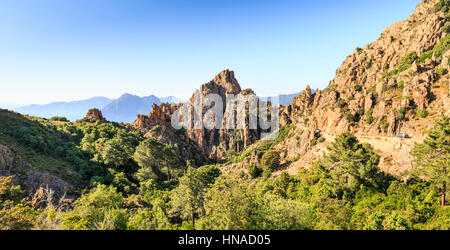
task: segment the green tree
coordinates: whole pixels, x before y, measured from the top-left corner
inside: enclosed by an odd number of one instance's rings
[[[420,144],[415,144],[414,148],[411,154],[414,158],[414,164],[416,168],[410,172],[415,176],[424,177],[434,186],[440,189],[441,197],[441,205],[445,207],[446,201],[447,183],[450,182],[450,117],[444,117],[439,121],[437,121],[433,129],[429,133],[427,138]]]
[[[265,174],[267,176],[275,170],[280,166],[280,155],[278,151],[269,151],[265,153],[264,153],[261,159],[261,164]]]
[[[137,162],[141,169],[138,170],[138,176],[142,177],[141,181],[146,181],[144,178],[152,176],[159,179],[166,176],[169,181],[174,177],[178,177],[179,174],[185,169],[185,165],[183,160],[179,157],[175,150],[173,146],[164,144],[153,138],[149,138],[141,142],[137,148],[134,154],[133,159]]]
[[[220,176],[205,195],[205,215],[199,220],[197,228],[212,230],[247,230],[252,228],[254,218],[252,217],[256,207],[256,197],[253,191],[248,188],[248,183],[237,178],[225,176]]]
[[[3,177],[5,176],[0,176],[0,208],[4,202],[9,201],[16,203],[17,203],[21,202],[24,197],[25,199],[25,194],[26,192],[21,189],[20,186],[13,185],[12,181],[13,177],[14,176]]]
[[[311,223],[312,211],[311,207],[308,205],[298,201],[285,199],[268,192],[264,196],[257,200],[257,207],[254,212],[256,214],[252,224],[254,225],[252,229],[263,230],[303,230],[312,229]]]
[[[12,182],[13,176],[6,177],[0,176],[0,230],[30,230],[32,227],[35,220],[36,220],[37,214],[30,206],[24,204],[25,202],[24,198],[26,193],[20,189],[20,186],[13,185]]]
[[[126,229],[127,219],[127,213],[125,209],[125,201],[121,193],[117,192],[116,188],[112,186],[108,186],[99,184],[93,189],[75,202],[75,206],[69,218],[80,218],[75,222],[77,223],[81,220],[85,221],[85,226],[89,229]],[[67,224],[66,220],[65,224]]]
[[[172,191],[171,198],[171,204],[172,206],[171,213],[179,216],[183,219],[191,221],[194,228],[195,228],[195,220],[200,214],[204,212],[204,192],[206,186],[202,174],[197,170],[193,168],[189,167],[186,174],[179,179],[179,185]]]
[[[219,167],[216,165],[207,165],[199,168],[198,170],[202,179],[205,184],[209,185],[214,183],[217,177],[219,177],[221,174]]]
[[[125,132],[121,131],[122,132],[117,133],[113,139],[106,141],[102,148],[100,152],[101,157],[103,161],[106,165],[110,165],[115,167],[115,169],[119,169],[126,166],[131,163],[135,149],[138,144],[138,140],[133,136]]]
[[[345,188],[351,193],[355,193],[359,189],[361,185],[379,189],[383,187],[386,176],[379,171],[377,167],[379,162],[379,157],[373,150],[369,143],[360,144],[357,139],[353,134],[346,132],[337,137],[330,148],[328,148],[329,152],[325,157],[324,162],[327,168],[331,169],[330,174],[338,185],[343,185],[345,194]]]

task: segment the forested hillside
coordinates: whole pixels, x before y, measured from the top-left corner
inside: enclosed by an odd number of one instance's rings
[[[36,166],[37,170],[50,173],[72,188],[64,194],[61,187],[32,189],[34,183],[20,182],[21,170],[15,165],[8,169],[3,156],[1,163],[2,171],[9,171],[17,180],[12,182],[11,177],[1,177],[0,200],[0,224],[3,229],[449,229],[450,210],[441,204],[443,198],[442,183],[448,182],[448,172],[450,129],[449,117],[444,118],[430,131],[429,138],[422,144],[416,145],[414,152],[419,168],[406,179],[384,173],[378,170],[379,157],[369,144],[361,144],[351,133],[344,133],[337,137],[325,158],[293,176],[284,173],[273,179],[269,174],[280,166],[277,151],[268,151],[263,154],[262,168],[252,165],[248,166],[248,174],[242,172],[238,175],[221,174],[218,164],[195,168],[189,167],[170,145],[163,144],[154,139],[144,139],[140,133],[130,132],[116,124],[98,121],[94,122],[81,121],[73,123],[30,118],[6,111],[1,111],[2,123],[16,126],[2,126],[1,145],[4,153],[5,144],[11,145],[9,153],[24,162],[30,159],[41,159],[45,163],[29,160],[26,166]],[[443,152],[438,161],[429,159],[435,151]],[[418,178],[424,175],[430,176],[428,180]],[[26,184],[20,188],[13,182]],[[69,176],[63,171],[73,170]],[[7,129],[14,127],[18,130]]]

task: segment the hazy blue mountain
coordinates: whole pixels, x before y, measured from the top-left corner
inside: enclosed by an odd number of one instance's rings
[[[159,98],[162,104],[163,103],[182,103],[186,101],[179,99],[178,98],[173,96],[172,96],[167,97]]]
[[[125,94],[120,97],[104,107],[102,110],[103,115],[107,120],[112,121],[129,123],[133,122],[136,118],[137,114],[146,114],[150,113],[153,103],[158,105],[162,102],[159,98],[153,95],[145,97],[141,97],[134,95],[129,94]]]
[[[288,105],[286,104],[291,104],[293,100],[293,98],[300,94],[302,92],[297,92],[299,93],[289,94],[285,94],[277,96],[264,97],[260,97],[260,99],[266,101],[274,99],[276,97],[280,98],[279,99],[279,103],[284,106]]]
[[[101,109],[113,100],[105,97],[95,97],[84,100],[69,102],[56,102],[44,105],[31,105],[17,108],[13,109],[13,110],[23,114],[27,114],[32,116],[36,116],[46,118],[50,118],[54,116],[63,116],[67,118],[72,121],[83,118],[86,114],[89,109],[93,108],[97,108]]]

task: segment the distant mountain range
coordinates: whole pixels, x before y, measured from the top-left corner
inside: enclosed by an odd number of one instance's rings
[[[299,93],[289,94],[282,95],[276,96],[264,97],[260,97],[261,100],[266,101],[270,101],[274,99],[274,98],[278,98],[279,104],[286,106],[287,104],[291,104],[294,98],[294,97],[298,96],[301,92],[297,92]]]
[[[56,116],[63,116],[72,121],[80,119],[84,117],[89,109],[94,108],[100,109],[107,120],[112,121],[130,123],[136,119],[137,114],[146,114],[150,112],[153,103],[159,104],[164,102],[175,103],[179,103],[184,101],[172,96],[160,98],[153,95],[144,97],[129,94],[125,94],[117,99],[111,99],[104,97],[98,97],[90,98],[85,100],[69,102],[56,102],[44,105],[35,105],[35,104],[13,109],[20,113],[46,118],[50,118]]]
[[[177,98],[173,96],[168,97],[160,98],[156,96],[152,95],[144,97],[140,97],[135,95],[125,94],[103,107],[102,112],[105,118],[110,121],[113,121],[129,123],[133,122],[136,118],[138,114],[146,114],[150,113],[153,103],[158,105],[162,103],[180,103],[184,101]]]
[[[44,105],[35,105],[35,104],[23,107],[18,108],[14,108],[14,111],[21,113],[39,117],[48,118],[55,116],[63,116],[73,121],[79,119],[83,118],[89,109],[94,108],[101,109],[113,101],[114,100],[104,97],[95,97],[79,101],[67,102],[56,102]]]
[[[153,95],[142,97],[126,93],[117,99],[111,99],[104,97],[96,97],[78,101],[68,102],[56,102],[44,105],[35,105],[35,104],[13,109],[20,113],[46,118],[50,118],[56,116],[63,116],[72,121],[80,119],[84,117],[89,109],[94,108],[100,109],[107,120],[112,121],[130,123],[134,121],[138,114],[146,114],[150,113],[153,103],[158,105],[162,103],[181,103],[185,101],[172,96],[161,98]],[[285,105],[292,103],[293,98],[300,93],[294,93],[296,94],[280,95],[279,99],[280,104]],[[275,97],[263,97],[264,100],[271,99]]]

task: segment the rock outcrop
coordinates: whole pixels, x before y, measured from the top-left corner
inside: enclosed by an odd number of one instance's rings
[[[220,161],[227,159],[227,150],[239,152],[245,147],[253,143],[259,138],[257,129],[249,129],[248,123],[246,124],[244,129],[237,129],[237,121],[233,125],[234,129],[227,129],[225,122],[227,115],[226,105],[227,101],[226,96],[231,94],[234,95],[254,95],[253,90],[249,89],[242,90],[238,82],[235,77],[234,72],[229,70],[224,70],[214,77],[212,81],[202,85],[199,89],[195,91],[190,99],[190,102],[193,106],[196,95],[203,100],[208,94],[217,94],[222,98],[223,104],[223,129],[191,129],[187,131],[188,137],[197,142],[209,158]],[[203,116],[207,110],[205,109],[202,114]]]
[[[255,142],[259,137],[259,129],[250,129],[247,123],[243,129],[227,129],[225,125],[227,96],[231,94],[236,95],[240,94],[245,95],[254,95],[253,90],[249,89],[242,90],[232,70],[224,70],[214,77],[214,79],[204,84],[194,92],[190,100],[189,104],[194,106],[197,97],[202,100],[209,94],[217,94],[222,98],[223,104],[223,128],[219,129],[207,129],[202,127],[183,130],[176,130],[171,127],[171,115],[184,104],[171,104],[165,103],[158,105],[154,104],[151,113],[147,115],[138,115],[137,120],[131,124],[131,128],[144,132],[147,137],[155,137],[166,143],[176,145],[180,145],[177,141],[176,136],[184,142],[179,150],[183,157],[187,158],[191,156],[188,152],[193,150],[197,153],[199,150],[204,158],[219,162],[227,159],[227,151],[240,151],[245,147]],[[209,107],[204,107],[201,115],[203,116]],[[196,161],[201,160],[198,156]],[[245,107],[248,108],[248,103]]]
[[[96,121],[104,122],[106,121],[102,114],[102,113],[99,109],[93,108],[95,109],[90,109],[87,113],[84,119],[83,120],[90,122],[98,122]]]
[[[57,197],[61,197],[67,192],[74,190],[74,186],[65,181],[59,177],[53,174],[41,171],[37,167],[33,166],[27,162],[21,157],[12,151],[9,147],[0,144],[0,176],[14,176],[13,181],[14,184],[19,185],[27,191],[30,196],[34,195],[36,191],[42,188],[52,190],[56,198]]]
[[[153,104],[151,112],[147,115],[138,115],[136,120],[128,127],[131,129],[141,131],[146,138],[155,138],[164,143],[173,145],[178,152],[180,156],[189,161],[192,166],[199,166],[203,164],[208,163],[208,159],[199,145],[185,134],[185,130],[175,130],[171,124],[171,116],[176,110],[182,106],[182,104],[175,104],[163,103],[159,105]]]

